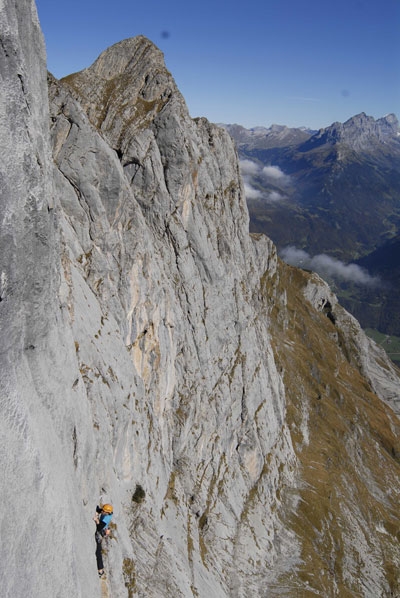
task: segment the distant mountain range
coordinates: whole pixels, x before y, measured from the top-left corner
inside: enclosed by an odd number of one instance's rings
[[[258,127],[249,130],[239,125],[224,125],[237,144],[251,219],[250,228],[252,232],[262,232],[271,237],[281,252],[290,245],[291,250],[285,254],[297,265],[309,266],[311,260],[330,266],[321,272],[336,288],[343,304],[354,313],[364,327],[376,328],[385,333],[400,335],[400,310],[395,290],[399,288],[400,272],[400,260],[391,257],[399,247],[400,223],[400,127],[397,117],[393,113],[377,120],[362,113],[341,124],[337,122],[319,131],[275,125],[268,128]],[[349,263],[356,263],[355,267],[368,269],[370,277],[352,279]]]

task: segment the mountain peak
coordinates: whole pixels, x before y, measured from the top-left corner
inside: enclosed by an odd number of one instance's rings
[[[143,35],[123,40],[106,49],[87,70],[92,71],[97,77],[101,77],[107,79],[111,79],[118,75],[134,69],[138,63],[151,64],[153,67],[157,65],[165,68],[164,63],[164,55],[152,42]]]
[[[123,138],[128,143],[134,132],[148,125],[151,121],[173,97],[184,106],[184,101],[165,65],[163,53],[149,40],[141,35],[117,43],[104,51],[91,66],[77,73],[72,74],[62,79],[84,104],[89,118],[93,125],[102,131],[116,151],[124,145]]]
[[[260,147],[260,143],[264,149],[274,146],[286,147],[295,145],[300,143],[304,143],[311,136],[312,132],[303,128],[291,128],[285,125],[273,124],[268,128],[262,126],[258,126],[248,129],[236,124],[234,125],[222,125],[233,138],[240,148],[244,144],[248,149],[251,147]]]
[[[395,114],[393,113],[388,114],[376,120],[372,116],[368,116],[365,112],[362,112],[354,116],[347,120],[343,125],[344,129],[355,126],[365,130],[367,129],[371,129],[375,132],[382,131],[386,131],[390,133],[396,132],[399,127],[399,122]]]
[[[307,149],[324,145],[330,145],[343,144],[356,151],[369,150],[380,144],[397,141],[399,130],[399,122],[395,114],[390,114],[377,120],[363,112],[362,112],[342,123],[336,122],[324,129],[320,129],[305,145]]]

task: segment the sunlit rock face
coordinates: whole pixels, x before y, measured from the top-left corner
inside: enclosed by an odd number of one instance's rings
[[[95,64],[95,78],[90,70],[68,79],[68,88],[51,79],[50,86],[54,156],[62,176],[60,196],[68,196],[65,187],[69,182],[68,203],[64,201],[66,264],[77,271],[98,298],[104,317],[115,317],[136,382],[122,378],[117,363],[113,370],[116,382],[124,388],[127,410],[119,415],[115,440],[122,449],[117,459],[129,489],[124,500],[129,502],[137,483],[146,490],[146,501],[132,511],[133,555],[138,592],[150,583],[161,596],[170,591],[182,596],[197,590],[223,596],[238,590],[251,569],[255,589],[265,576],[255,562],[263,560],[263,571],[271,567],[288,544],[292,555],[296,542],[282,526],[275,491],[283,478],[293,479],[296,462],[286,422],[282,386],[268,342],[268,319],[263,298],[259,293],[260,277],[267,267],[273,275],[277,262],[275,249],[265,237],[253,241],[248,234],[248,219],[234,148],[227,134],[204,120],[193,122],[178,91],[156,113],[146,129],[131,119],[136,110],[134,92],[141,98],[146,95],[137,80],[148,86],[158,51],[143,37],[118,44]],[[76,96],[82,87],[89,116],[96,114],[88,81],[99,81],[93,93],[98,97],[104,74],[110,63],[128,65],[136,87],[122,91],[131,101],[128,118],[132,139],[125,139],[126,152],[116,146],[118,120],[110,118],[111,130],[106,130],[106,121],[90,123],[69,92]],[[93,346],[104,336],[99,323],[90,333],[72,322],[79,347],[79,359],[85,364],[87,393],[97,403],[99,391],[109,403],[113,394],[102,382],[109,358],[98,369],[101,373],[98,385],[92,374]],[[145,65],[123,58],[123,52],[151,56]],[[266,498],[251,516],[254,488]],[[166,70],[160,79],[171,90],[176,89]],[[149,103],[166,94],[159,85],[149,99]],[[282,528],[278,548],[273,545],[278,528]],[[276,565],[276,570],[290,568],[289,561]],[[278,513],[273,516],[265,510],[268,503]],[[71,284],[71,306],[77,302]],[[106,427],[99,421],[99,436]],[[117,80],[129,78],[117,72]],[[254,538],[254,525],[261,529]],[[102,137],[92,126],[101,128]],[[254,524],[246,522],[252,515]]]
[[[387,596],[398,591],[399,422],[392,409],[399,395],[399,375],[336,302],[328,287],[319,278],[281,264],[272,243],[265,237],[248,235],[248,216],[235,150],[227,133],[203,119],[192,120],[158,49],[143,37],[123,41],[102,54],[93,66],[60,82],[49,76],[50,114],[47,110],[44,53],[33,6],[22,1],[15,16],[13,3],[6,1],[1,15],[19,63],[14,65],[9,51],[1,54],[1,72],[7,72],[0,98],[10,117],[0,121],[9,166],[0,172],[6,184],[1,220],[2,278],[0,325],[6,339],[1,352],[5,407],[0,444],[6,468],[2,483],[10,510],[2,515],[4,580],[9,596],[83,596],[203,597],[294,596]],[[105,547],[107,581],[100,587],[96,571],[93,512],[98,501],[112,502],[115,510],[113,536]],[[21,512],[29,511],[25,526],[21,531]],[[38,199],[29,213],[31,193]],[[27,81],[21,86],[19,73],[26,73]]]

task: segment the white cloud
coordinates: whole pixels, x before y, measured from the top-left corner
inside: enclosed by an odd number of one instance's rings
[[[267,199],[272,202],[274,202],[279,201],[283,199],[283,196],[279,193],[275,191],[273,191],[268,194]]]
[[[255,162],[251,160],[246,159],[244,160],[240,160],[239,163],[241,174],[243,179],[246,199],[258,199],[262,198],[262,192],[254,187],[252,182],[254,177],[255,177],[259,174],[261,169],[259,165]]]
[[[254,188],[248,181],[244,180],[244,187],[246,199],[258,199],[262,197],[262,192],[257,189]]]
[[[280,251],[280,255],[284,261],[291,265],[298,266],[303,266],[306,261],[307,263],[310,259],[310,255],[306,252],[304,250],[298,249],[294,246],[287,246]]]
[[[368,271],[355,264],[346,264],[343,262],[325,254],[319,254],[312,257],[306,252],[293,246],[288,246],[281,251],[280,254],[283,260],[292,265],[299,266],[315,271],[322,276],[326,276],[352,282],[363,285],[372,286],[377,286],[380,282],[380,278],[371,276]]]
[[[291,181],[290,176],[284,173],[279,166],[269,165],[262,168],[262,175],[268,179],[272,179],[276,183],[280,185],[289,185]]]
[[[246,199],[259,199],[263,198],[264,200],[274,202],[282,200],[284,196],[276,190],[270,191],[264,190],[264,192],[254,187],[254,182],[256,177],[260,177],[272,179],[269,184],[277,185],[280,188],[290,183],[290,177],[283,172],[278,166],[269,165],[262,168],[258,163],[248,159],[244,159],[239,162],[241,173],[243,179],[245,190]]]
[[[285,176],[284,172],[278,166],[268,165],[270,166],[266,166],[262,169],[262,173],[269,178],[278,179],[280,179]]]
[[[259,165],[257,163],[250,160],[244,159],[246,160],[240,160],[239,163],[240,168],[242,176],[251,175],[256,175],[259,173],[260,169]]]
[[[279,166],[272,165],[264,166],[263,168],[257,163],[249,159],[239,160],[239,164],[242,176],[245,177],[264,176],[262,177],[272,179],[276,182],[287,184],[290,180],[290,176],[286,175]]]

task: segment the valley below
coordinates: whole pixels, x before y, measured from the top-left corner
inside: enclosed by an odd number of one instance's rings
[[[238,149],[250,215],[250,231],[264,233],[271,237],[283,258],[293,265],[314,269],[325,278],[338,294],[342,303],[360,322],[364,328],[386,334],[395,342],[400,335],[400,311],[398,297],[400,285],[400,173],[398,167],[400,160],[400,127],[396,116],[391,114],[377,120],[362,113],[343,123],[334,123],[330,127],[316,131],[274,125],[268,129],[259,127],[249,130],[237,125],[224,125],[234,139]]]

